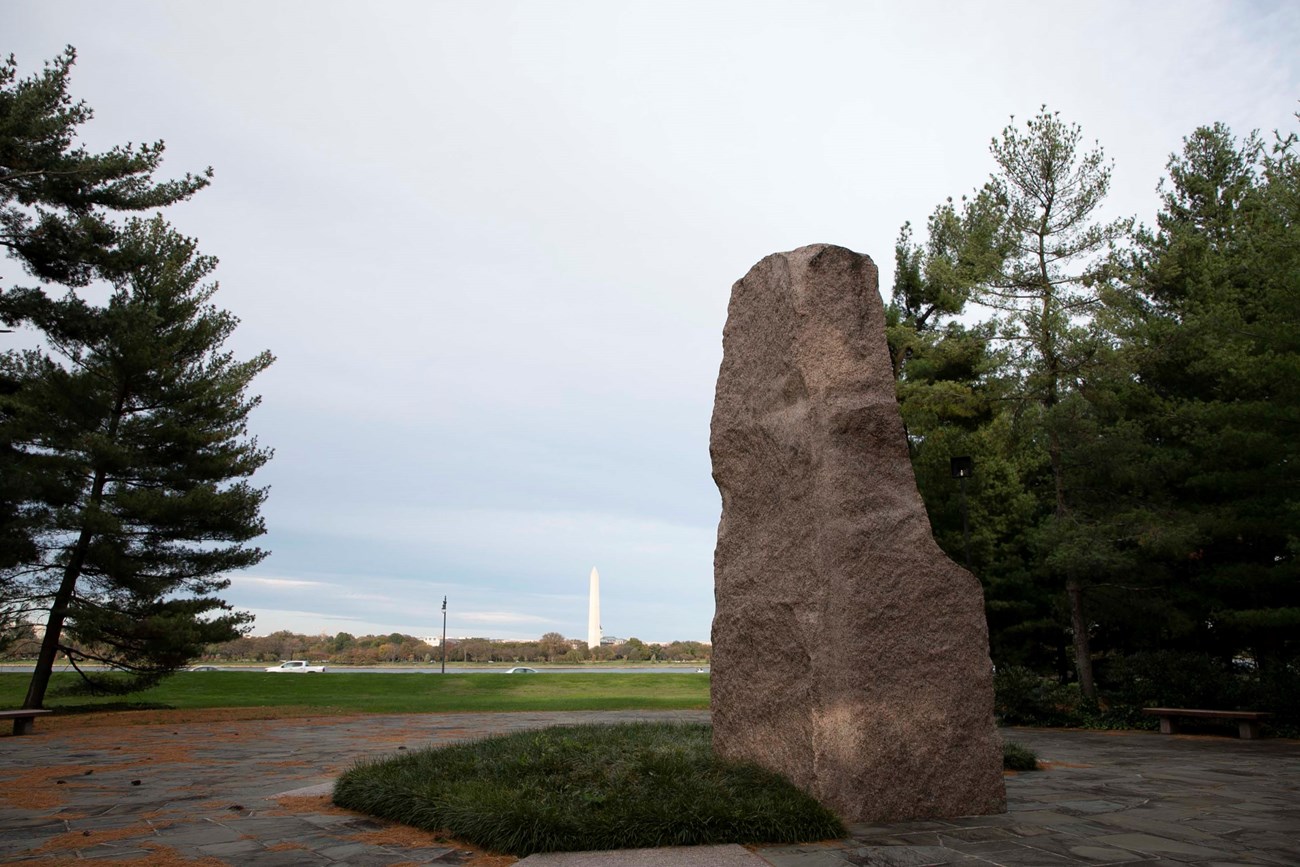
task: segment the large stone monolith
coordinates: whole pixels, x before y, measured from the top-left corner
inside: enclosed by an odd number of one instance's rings
[[[836,246],[816,245],[764,258],[732,288],[711,429],[713,471],[723,503],[715,560],[716,615],[713,624],[712,705],[715,750],[722,755],[756,762],[779,772],[849,821],[884,821],[1003,812],[1005,806],[1000,743],[993,720],[992,676],[981,587],[972,575],[951,561],[935,544],[908,458],[890,364],[876,267],[870,258]]]

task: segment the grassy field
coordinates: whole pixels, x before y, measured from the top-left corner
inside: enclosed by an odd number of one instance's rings
[[[384,674],[380,673],[272,674],[261,672],[180,672],[155,688],[125,697],[94,697],[64,694],[60,689],[77,683],[76,675],[56,673],[45,705],[57,711],[78,712],[130,707],[184,709],[242,707],[307,707],[333,711],[392,713],[472,711],[540,711],[638,709],[706,709],[709,701],[709,677],[693,673],[674,674],[546,673],[531,675],[483,674]],[[28,674],[0,673],[0,708],[19,708],[31,678]]]

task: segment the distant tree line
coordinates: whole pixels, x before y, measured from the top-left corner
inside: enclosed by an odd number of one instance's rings
[[[329,635],[305,635],[282,630],[263,636],[246,635],[204,647],[194,659],[215,663],[270,662],[291,659],[306,659],[338,665],[369,665],[441,662],[442,649],[413,636],[399,634],[354,636],[345,632]],[[448,662],[473,663],[510,662],[522,663],[665,662],[708,663],[712,645],[696,641],[676,641],[665,644],[647,643],[635,638],[589,650],[584,642],[551,631],[535,641],[494,641],[486,638],[448,639],[447,646]],[[35,657],[41,645],[29,623],[16,631],[8,645],[0,649],[0,659],[23,660]],[[93,657],[100,649],[93,647],[77,647],[73,650]]]
[[[356,636],[344,632],[312,636],[281,631],[265,636],[243,636],[231,641],[209,646],[201,658],[207,662],[266,662],[294,658],[303,658],[340,665],[362,665],[440,662],[443,649],[411,636],[399,634]],[[446,649],[448,662],[471,663],[509,662],[526,663],[582,663],[592,661],[707,662],[711,649],[710,645],[692,641],[677,641],[666,645],[645,643],[633,637],[622,643],[589,650],[586,644],[553,632],[533,641],[494,641],[486,638],[448,639]]]
[[[896,249],[897,273],[888,315],[888,338],[911,457],[937,540],[958,563],[966,560],[984,585],[994,661],[1000,673],[1034,674],[1071,687],[1082,704],[1103,710],[1119,701],[1265,705],[1300,722],[1300,168],[1294,132],[1239,138],[1221,123],[1196,129],[1170,158],[1154,227],[1102,216],[1112,168],[1099,145],[1085,148],[1080,129],[1045,109],[1022,126],[1011,124],[991,145],[996,170],[982,188],[935,208],[919,241],[905,224]],[[951,472],[953,457],[972,457],[975,473],[962,486]]]

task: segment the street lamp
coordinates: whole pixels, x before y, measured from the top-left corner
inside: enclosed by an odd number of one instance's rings
[[[446,665],[446,629],[447,607],[447,598],[445,595],[442,604],[443,623],[441,644],[442,656],[441,673],[445,675]]]
[[[973,475],[973,460],[969,455],[950,458],[951,477],[959,479],[960,487],[960,502],[963,532],[965,560],[966,570],[971,571],[968,520],[966,497],[966,479]]]

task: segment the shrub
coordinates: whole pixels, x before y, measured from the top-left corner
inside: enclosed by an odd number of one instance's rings
[[[1028,725],[1061,726],[1078,724],[1080,720],[1078,695],[1075,689],[1058,683],[1053,679],[1041,676],[1027,668],[1016,666],[1007,666],[998,670],[994,675],[995,698],[995,713],[1002,725]]]
[[[1175,651],[1149,651],[1111,658],[1098,668],[1099,684],[1112,707],[1135,709],[1152,706],[1194,708],[1232,709],[1237,707],[1242,697],[1242,685],[1230,669],[1221,662],[1205,654]]]
[[[1096,705],[1082,700],[1074,683],[1065,685],[1021,667],[1000,668],[995,676],[995,711],[1002,725],[1078,726],[1105,729],[1155,729],[1156,719],[1142,713],[1143,707],[1165,707],[1263,710],[1276,715],[1267,724],[1270,731],[1281,736],[1300,736],[1300,665],[1272,659],[1258,667],[1231,664],[1205,654],[1180,651],[1144,651],[1125,656],[1115,655],[1097,661],[1096,671],[1100,700]],[[1207,727],[1225,728],[1225,724],[1205,723]]]
[[[334,803],[427,830],[441,831],[489,849],[520,856],[537,852],[594,850],[745,842],[799,842],[842,837],[846,831],[837,817],[781,777],[757,766],[725,761],[713,756],[709,725],[635,723],[619,725],[587,725],[526,731],[467,743],[415,751],[395,758],[360,762],[337,780]]]
[[[1033,751],[1019,744],[1012,742],[1003,742],[1003,766],[1004,770],[1021,771],[1035,771],[1039,769],[1037,757]]]

